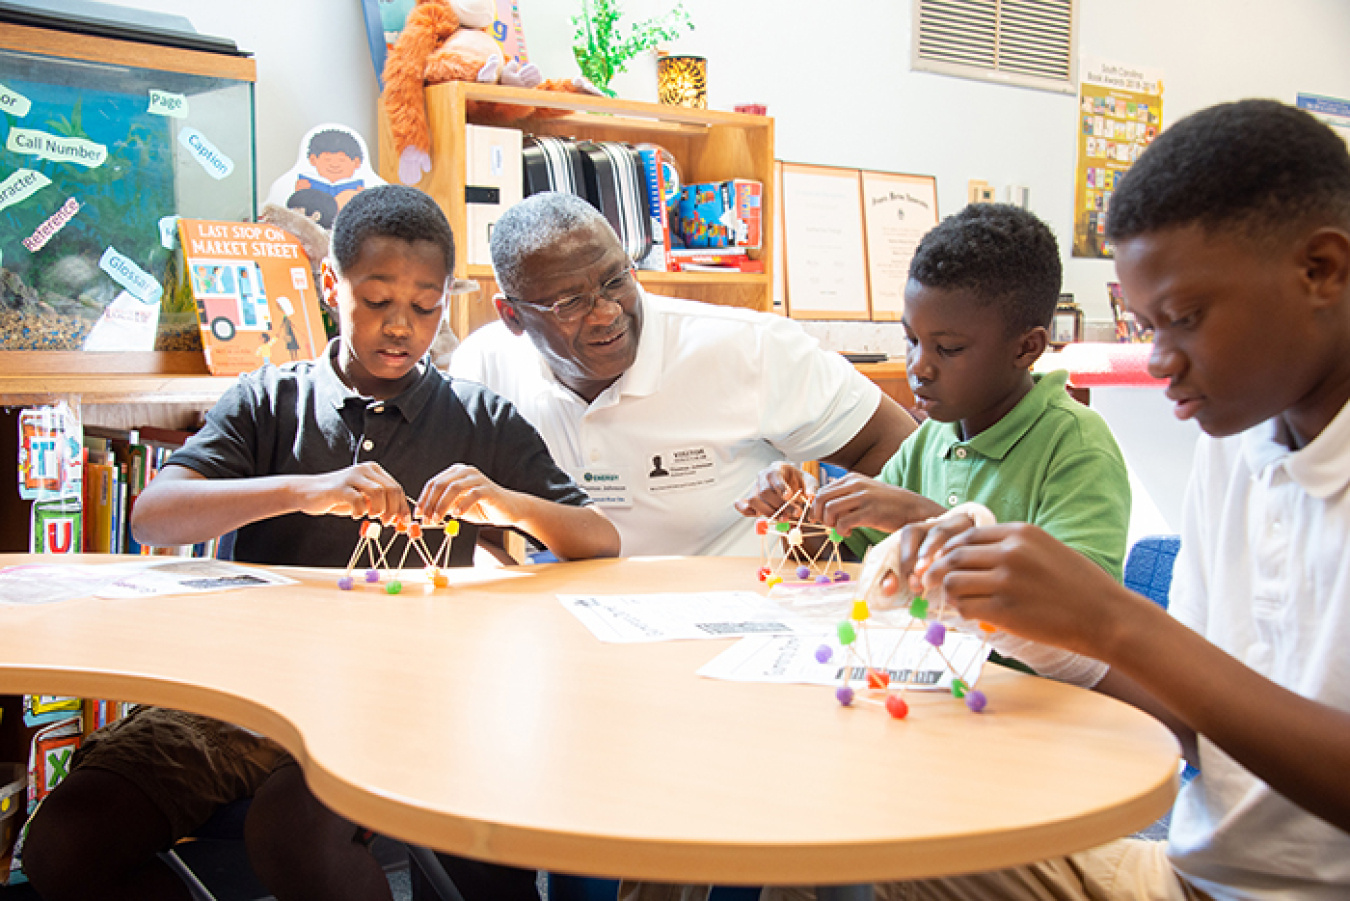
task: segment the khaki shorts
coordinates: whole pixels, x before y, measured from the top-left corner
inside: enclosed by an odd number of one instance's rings
[[[72,758],[72,771],[87,766],[117,773],[140,788],[169,819],[174,841],[194,832],[222,805],[241,798],[251,797],[274,770],[295,761],[279,744],[242,728],[199,715],[163,708],[142,706],[128,716],[90,734]]]
[[[912,882],[880,884],[875,887],[876,901],[1066,901],[1211,901],[1209,896],[1182,880],[1166,858],[1166,842],[1123,839],[1062,858],[999,871]],[[619,901],[702,901],[707,898],[708,886],[624,883],[619,893]],[[813,888],[772,887],[763,890],[760,901],[810,901],[817,896]]]

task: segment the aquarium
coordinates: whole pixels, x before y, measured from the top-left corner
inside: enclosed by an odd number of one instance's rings
[[[106,39],[64,36],[50,45],[74,50],[69,57],[32,49],[44,31],[0,25],[0,272],[0,350],[168,351],[201,348],[195,309],[177,245],[177,218],[250,221],[255,217],[255,161],[252,62],[226,54],[202,53]]]

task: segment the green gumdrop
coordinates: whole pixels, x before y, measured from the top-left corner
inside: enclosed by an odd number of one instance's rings
[[[386,590],[390,594],[397,594],[401,592],[402,586],[401,582],[395,580],[388,583]]]
[[[911,603],[910,608],[910,613],[912,617],[919,619],[926,619],[928,612],[928,601],[921,597],[915,597]]]
[[[781,521],[773,524],[776,531],[784,533],[789,532],[792,526],[791,522]]]
[[[828,532],[828,540],[836,544],[843,542],[844,540],[843,536],[831,527]]]
[[[856,639],[856,632],[851,622],[847,621],[841,621],[837,627],[837,634],[842,645],[851,645]]]
[[[952,693],[954,697],[960,699],[965,697],[968,687],[960,678],[954,678],[952,682]]]

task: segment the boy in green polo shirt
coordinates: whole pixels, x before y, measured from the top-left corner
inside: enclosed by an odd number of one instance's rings
[[[1066,373],[1032,374],[1031,367],[1044,351],[1062,281],[1058,246],[1052,231],[1033,214],[1008,204],[970,205],[932,229],[921,241],[910,267],[903,320],[907,338],[907,370],[917,407],[929,417],[904,443],[875,480],[854,472],[825,486],[815,496],[811,518],[840,532],[857,553],[907,524],[934,517],[964,502],[981,502],[1001,522],[1031,522],[1088,557],[1120,581],[1131,503],[1125,462],[1109,429],[1097,413],[1075,402],[1065,391]],[[804,474],[788,464],[778,464],[760,474],[754,496],[737,504],[745,515],[770,515],[806,484]]]

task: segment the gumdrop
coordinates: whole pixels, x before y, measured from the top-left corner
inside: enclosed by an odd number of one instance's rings
[[[766,584],[771,588],[778,584],[782,583],[783,580],[781,576],[775,575],[771,575],[766,580]]]
[[[846,645],[852,644],[856,639],[856,633],[851,622],[847,621],[841,621],[837,627],[837,633],[841,644]]]
[[[810,575],[810,567],[801,564],[796,570],[796,574],[799,579],[806,580]]]
[[[444,534],[448,537],[454,537],[458,535],[460,530],[460,526],[458,520],[448,520],[444,525]]]
[[[337,580],[337,584],[340,589],[345,591],[354,589],[354,579],[349,575],[344,575]]]
[[[846,582],[850,581],[850,574],[842,570],[834,571],[833,578],[833,582]]]
[[[397,594],[401,592],[402,588],[402,583],[397,580],[392,580],[387,585],[386,590],[388,594]]]
[[[448,586],[448,576],[438,572],[433,577],[433,583],[436,588],[443,588]]]
[[[842,543],[844,541],[844,537],[834,529],[830,528],[828,531],[828,540],[836,544]]]
[[[928,601],[921,597],[915,597],[910,605],[910,615],[915,618],[920,619],[926,619],[928,611]]]
[[[966,705],[972,712],[979,713],[983,711],[987,705],[987,699],[984,693],[978,690],[971,690],[966,694],[965,701]]]
[[[953,696],[959,699],[964,698],[968,691],[968,686],[962,679],[953,677],[951,689]]]
[[[944,642],[946,633],[946,626],[940,622],[932,622],[928,627],[925,633],[925,640],[934,647],[941,647]]]
[[[835,694],[837,699],[842,706],[850,706],[854,699],[854,693],[853,689],[847,686],[842,686],[837,689]]]
[[[827,663],[833,658],[833,650],[829,645],[821,644],[814,652],[815,659],[820,663]]]
[[[855,621],[862,622],[866,620],[870,617],[870,610],[866,601],[861,599],[858,599],[853,602],[851,614],[851,619]]]
[[[886,709],[890,716],[896,719],[904,719],[907,715],[909,711],[909,707],[903,698],[899,695],[891,695],[887,697],[885,704]]]
[[[766,519],[761,518],[756,521],[755,530],[757,535],[766,535],[768,530],[769,524]]]
[[[866,679],[868,688],[875,689],[883,689],[888,687],[890,680],[888,674],[883,671],[868,668]]]
[[[380,579],[380,574],[378,570],[372,568],[365,571],[364,578],[367,583],[377,583]]]
[[[814,581],[818,584],[831,584],[831,578],[827,575],[823,574],[816,577]]]

